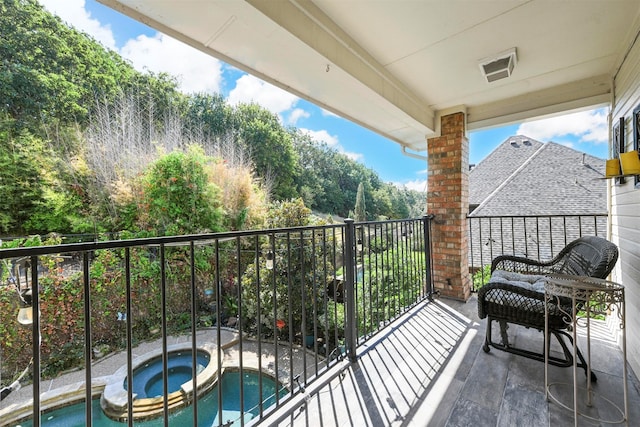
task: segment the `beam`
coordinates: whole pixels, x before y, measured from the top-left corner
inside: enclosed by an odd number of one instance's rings
[[[610,77],[604,75],[554,87],[487,104],[467,108],[467,130],[475,130],[492,127],[499,126],[561,114],[565,114],[570,111],[597,107],[610,104],[611,98],[611,82]]]
[[[279,1],[245,0],[250,4],[284,29],[361,83],[429,130],[435,130],[434,120],[435,112],[423,100],[419,98],[400,81],[390,73],[373,57],[353,39],[329,18],[325,13],[309,0],[283,0]]]

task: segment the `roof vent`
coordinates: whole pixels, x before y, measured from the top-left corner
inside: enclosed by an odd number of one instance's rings
[[[516,48],[512,48],[508,50],[487,58],[481,59],[479,65],[482,73],[488,83],[498,80],[510,77],[517,62]]]
[[[523,140],[523,144],[527,146],[531,146],[531,142],[528,140]]]
[[[510,143],[512,147],[516,147],[516,148],[520,146],[518,145],[517,141],[511,141]]]

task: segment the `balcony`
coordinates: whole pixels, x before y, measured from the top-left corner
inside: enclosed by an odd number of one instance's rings
[[[63,422],[73,410],[81,425],[92,419],[94,425],[232,425],[446,425],[511,425],[524,421],[528,425],[564,425],[573,422],[572,414],[545,399],[542,363],[494,350],[481,352],[485,323],[477,319],[474,297],[466,303],[433,298],[430,217],[413,220],[357,223],[286,229],[55,245],[0,250],[8,285],[3,287],[2,302],[10,305],[2,313],[2,386],[13,382],[26,369],[22,388],[7,395],[0,404],[0,424]],[[620,405],[620,352],[613,347],[603,321],[603,332],[593,346],[593,367],[599,378],[595,391]],[[25,300],[26,289],[32,289],[32,326],[10,328],[18,312],[18,289]],[[640,398],[634,376],[629,381],[630,424],[640,419]],[[542,346],[541,332],[514,328],[514,339]],[[570,382],[570,369],[552,368],[553,376]],[[174,391],[172,375],[177,372],[187,375]],[[592,409],[607,418],[606,405]],[[156,374],[144,374],[147,365],[156,366]],[[148,387],[137,387],[146,378]]]

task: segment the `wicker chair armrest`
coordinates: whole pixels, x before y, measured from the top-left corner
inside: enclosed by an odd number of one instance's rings
[[[552,268],[556,260],[555,259],[550,261],[544,262],[528,258],[508,255],[500,255],[493,259],[491,267],[492,274],[496,270],[501,270],[521,273],[526,274],[546,274],[554,272]]]

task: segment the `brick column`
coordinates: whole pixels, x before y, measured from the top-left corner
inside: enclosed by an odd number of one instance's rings
[[[441,117],[441,136],[428,139],[427,143],[428,155],[428,179],[427,212],[435,215],[432,232],[434,287],[444,296],[467,301],[470,295],[471,283],[468,265],[468,238],[466,217],[468,213],[468,174],[469,144],[465,134],[465,114],[460,112]]]

